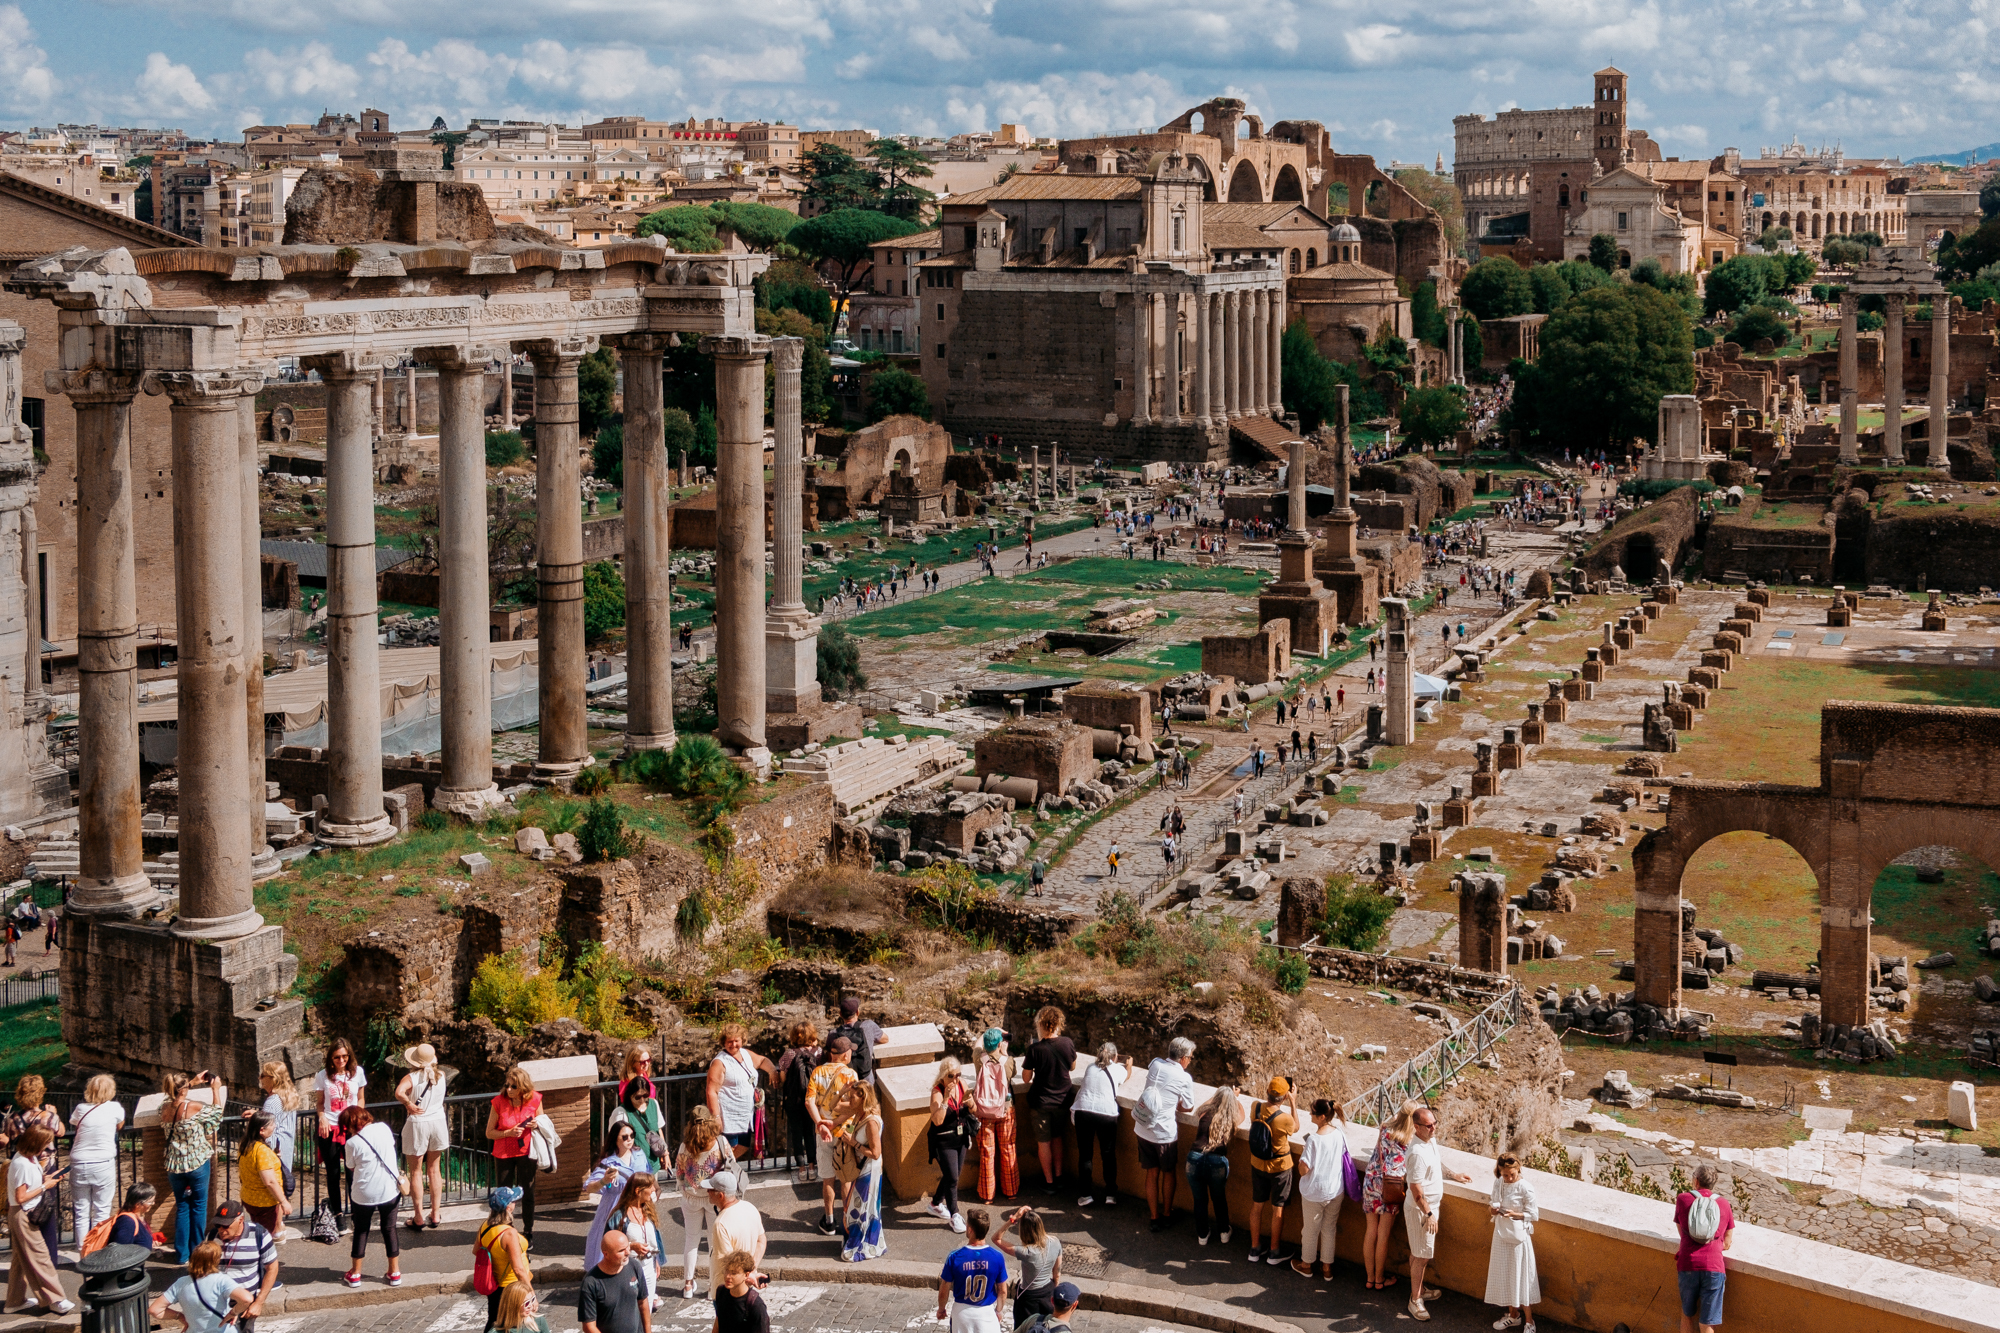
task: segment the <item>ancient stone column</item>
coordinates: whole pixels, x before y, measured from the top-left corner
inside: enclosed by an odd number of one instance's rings
[[[1306,505],[1307,466],[1306,462],[1308,446],[1301,436],[1291,441],[1287,473],[1288,505],[1287,530],[1310,539]],[[1306,571],[1310,578],[1310,563]]]
[[[590,762],[586,724],[586,653],[584,639],[582,507],[579,453],[578,364],[593,348],[595,338],[578,337],[535,342],[528,350],[535,369],[535,425],[537,477],[537,541],[539,572],[538,642],[539,748],[537,775],[554,778],[573,776]]]
[[[780,338],[770,343],[775,370],[773,500],[774,581],[771,607],[765,621],[766,699],[770,713],[797,714],[819,703],[822,694],[817,679],[817,621],[803,600],[803,491],[802,368],[804,343],[797,338]],[[1039,494],[1039,449],[1037,445],[1035,475]]]
[[[1246,290],[1240,294],[1236,307],[1235,344],[1239,391],[1235,401],[1239,415],[1254,415],[1259,409],[1255,367],[1254,294]]]
[[[1415,739],[1412,625],[1406,599],[1385,598],[1380,600],[1385,614],[1385,651],[1387,682],[1386,690],[1385,739],[1389,745],[1408,745]]]
[[[245,370],[246,390],[237,400],[239,528],[244,606],[245,728],[247,771],[246,785],[252,878],[261,880],[279,872],[283,867],[269,844],[266,829],[266,741],[264,697],[261,567],[261,519],[255,397],[265,377],[261,368]]]
[[[1208,324],[1204,331],[1208,359],[1212,422],[1225,422],[1229,416],[1227,382],[1227,294],[1218,291],[1210,294],[1208,301]]]
[[[417,368],[414,359],[405,369],[405,432],[413,436],[418,433],[417,378]]]
[[[1890,295],[1886,297],[1886,324],[1883,347],[1884,401],[1884,442],[1885,462],[1900,463],[1904,458],[1902,423],[1903,379],[1904,296]]]
[[[385,366],[379,363],[374,366],[370,404],[371,442],[379,442],[386,432],[387,406],[385,376]]]
[[[76,411],[78,690],[79,740],[79,878],[66,910],[86,914],[136,915],[157,903],[160,898],[143,870],[136,650],[137,608],[132,504],[135,487],[130,448],[130,408],[140,384],[136,374],[93,370],[69,373],[62,387]]]
[[[1133,356],[1134,360],[1134,404],[1131,423],[1136,426],[1149,425],[1151,420],[1150,391],[1150,346],[1153,321],[1152,317],[1153,297],[1149,292],[1140,291],[1134,298]]]
[[[320,818],[319,838],[335,845],[367,845],[387,840],[395,830],[383,807],[378,612],[376,585],[371,389],[379,381],[380,363],[370,354],[348,353],[305,359],[308,366],[319,371],[327,386],[327,418],[328,694],[327,705],[328,803]]]
[[[716,740],[739,750],[758,768],[769,762],[766,735],[767,680],[763,639],[764,585],[764,514],[762,472],[763,385],[767,340],[761,337],[704,338],[701,348],[715,355],[718,417],[716,597],[718,722]]]
[[[434,807],[472,817],[500,801],[492,763],[492,732],[489,565],[484,424],[485,368],[496,352],[476,346],[427,348],[423,357],[437,369],[439,420],[439,599],[442,779],[431,797]]]
[[[1222,346],[1224,365],[1226,410],[1229,418],[1234,419],[1243,413],[1241,293],[1232,289],[1223,295],[1224,316]]]
[[[514,413],[514,359],[510,348],[503,359],[502,412],[503,430],[511,431],[515,428]]]
[[[1928,461],[1932,467],[1946,467],[1948,460],[1949,374],[1950,318],[1951,296],[1947,291],[1932,295],[1932,324],[1931,369],[1929,398],[1930,412]]]
[[[1285,329],[1286,307],[1285,288],[1281,286],[1270,290],[1267,325],[1267,360],[1269,369],[1268,396],[1271,410],[1275,413],[1283,413],[1282,374],[1282,342]]]
[[[1858,296],[1850,290],[1840,296],[1840,322],[1838,362],[1841,422],[1839,459],[1844,463],[1858,463]]]
[[[1195,363],[1194,406],[1198,424],[1205,430],[1211,425],[1211,376],[1213,367],[1212,340],[1210,334],[1210,309],[1211,297],[1205,292],[1197,292],[1193,297],[1192,310],[1193,322],[1191,328],[1195,345]]]
[[[1030,461],[1027,492],[1029,500],[1032,504],[1040,495],[1039,475],[1039,445],[1030,445]]]
[[[1350,387],[1346,382],[1336,385],[1337,410],[1335,419],[1336,429],[1335,481],[1334,486],[1335,493],[1334,510],[1341,515],[1351,515],[1351,483],[1349,473],[1351,458]]]
[[[1181,404],[1181,343],[1179,329],[1180,296],[1173,291],[1164,296],[1164,330],[1163,334],[1164,372],[1160,419],[1167,424],[1178,424],[1182,421]]]
[[[173,535],[178,652],[178,712],[177,745],[180,907],[172,931],[181,937],[215,940],[250,934],[264,924],[252,903],[251,844],[244,808],[249,779],[245,739],[247,630],[243,556],[239,400],[261,382],[234,371],[163,372],[158,379],[172,399]]]
[[[42,646],[46,632],[42,611],[38,527],[35,505],[31,499],[21,510],[20,530],[24,581],[24,606],[29,630],[26,643],[27,659],[24,665],[24,696],[30,713],[39,716],[46,705],[46,694],[42,679]]]
[[[666,335],[635,334],[622,337],[624,444],[623,475],[627,625],[627,702],[626,751],[672,748],[677,739],[673,722],[669,511],[672,478],[664,441],[663,392],[663,355],[668,344]]]
[[[1268,291],[1259,288],[1251,296],[1247,352],[1249,356],[1250,368],[1252,409],[1259,415],[1269,413],[1271,400],[1268,355],[1268,340],[1266,334],[1269,312]]]

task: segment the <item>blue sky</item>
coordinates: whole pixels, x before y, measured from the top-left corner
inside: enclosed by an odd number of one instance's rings
[[[234,138],[244,125],[380,106],[398,127],[479,115],[584,120],[617,113],[780,117],[806,125],[944,134],[1014,121],[1056,135],[1155,125],[1218,93],[1242,96],[1265,118],[1320,119],[1340,149],[1427,163],[1441,150],[1450,163],[1452,115],[1588,101],[1591,71],[1613,62],[1632,76],[1633,125],[1651,130],[1668,154],[1691,158],[1786,141],[1843,142],[1853,156],[1916,155],[1999,140],[2000,0],[1642,0],[1379,0],[1103,0],[1087,5],[1038,0],[490,0],[449,4],[378,0],[45,0],[0,4],[0,123],[18,127],[61,120],[173,125]]]

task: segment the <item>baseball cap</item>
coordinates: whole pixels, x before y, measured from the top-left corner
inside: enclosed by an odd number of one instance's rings
[[[835,1036],[828,1045],[828,1050],[835,1054],[851,1053],[855,1048],[853,1041],[845,1036]]]
[[[488,1201],[489,1210],[496,1212],[518,1203],[524,1196],[524,1191],[519,1187],[499,1186],[489,1192]]]
[[[844,996],[839,1003],[839,1009],[843,1018],[851,1019],[858,1015],[860,1004],[859,998],[855,996]]]
[[[734,1173],[726,1171],[719,1171],[710,1178],[708,1189],[722,1193],[727,1197],[741,1198],[741,1186],[738,1176]]]
[[[1280,1097],[1288,1094],[1291,1090],[1288,1080],[1281,1076],[1271,1078],[1267,1092],[1268,1097]]]
[[[243,1204],[236,1200],[226,1200],[215,1205],[211,1217],[212,1223],[218,1227],[232,1225],[236,1220],[246,1217],[247,1213]]]
[[[1057,1285],[1052,1295],[1054,1305],[1058,1308],[1067,1308],[1079,1303],[1081,1294],[1079,1288],[1071,1282],[1064,1281]]]

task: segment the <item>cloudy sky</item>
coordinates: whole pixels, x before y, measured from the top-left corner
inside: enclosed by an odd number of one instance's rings
[[[250,123],[312,120],[323,110],[386,109],[397,127],[488,116],[580,121],[618,113],[782,118],[806,125],[949,134],[1013,121],[1052,135],[1152,126],[1217,93],[1241,95],[1264,117],[1320,119],[1341,149],[1427,163],[1441,150],[1449,163],[1454,114],[1588,102],[1591,71],[1613,62],[1632,75],[1632,124],[1652,130],[1670,155],[1692,157],[1800,138],[1866,156],[1954,151],[2000,140],[2000,0],[1445,0],[1102,0],[1086,6],[1043,0],[489,0],[447,4],[386,0],[31,0],[0,5],[0,124],[168,124],[233,138]]]

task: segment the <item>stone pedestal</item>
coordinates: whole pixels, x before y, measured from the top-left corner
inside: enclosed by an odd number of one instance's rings
[[[1646,628],[1650,628],[1650,623],[1659,618],[1665,608],[1659,600],[1650,600],[1642,604],[1640,611],[1646,622]]]
[[[1521,741],[1519,729],[1508,729],[1503,732],[1503,741],[1495,750],[1495,766],[1497,770],[1503,772],[1522,768],[1525,762],[1525,748]]]
[[[1472,794],[1475,798],[1496,796],[1500,794],[1501,786],[1501,774],[1497,771],[1491,772],[1475,772],[1472,776]]]
[[[1727,672],[1732,669],[1734,654],[1725,649],[1711,649],[1701,652],[1701,668],[1713,668],[1719,672]]]
[[[1291,652],[1324,657],[1340,622],[1337,598],[1310,571],[1313,547],[1310,537],[1289,533],[1280,540],[1281,572],[1279,581],[1269,586],[1258,600],[1259,623],[1281,619],[1289,621]]]
[[[1600,682],[1604,679],[1605,665],[1599,658],[1596,650],[1592,650],[1592,657],[1580,667],[1582,681],[1592,683]]]
[[[1708,705],[1709,688],[1692,682],[1679,685],[1678,691],[1681,701],[1698,710],[1705,709]]]
[[[1469,871],[1458,876],[1455,885],[1459,898],[1460,967],[1504,976],[1507,969],[1506,953],[1508,906],[1504,877],[1496,873]]]
[[[1547,722],[1538,720],[1531,720],[1524,723],[1521,729],[1522,742],[1524,746],[1539,745],[1547,743]]]
[[[1745,636],[1739,632],[1726,630],[1713,635],[1711,647],[1736,653],[1742,652],[1746,646]]]
[[[1942,632],[1948,629],[1948,624],[1938,591],[1933,590],[1929,592],[1929,601],[1922,615],[1921,627],[1924,632]]]
[[[1677,732],[1691,730],[1694,725],[1696,713],[1694,708],[1686,702],[1674,701],[1666,705],[1667,714]]]
[[[1766,603],[1759,603],[1753,600],[1746,600],[1736,603],[1732,610],[1731,618],[1756,623],[1761,622],[1762,612]]]
[[[1619,652],[1631,649],[1634,645],[1636,634],[1628,627],[1619,627],[1612,631],[1610,642],[1607,646],[1612,650],[1603,656],[1608,665],[1616,665]]]
[[[1720,688],[1722,671],[1714,666],[1704,665],[1690,668],[1688,674],[1689,683],[1710,690]]]
[[[1832,628],[1846,628],[1851,627],[1851,611],[1843,604],[1835,604],[1828,607],[1825,622],[1826,626]]]
[[[1562,683],[1563,699],[1568,702],[1590,701],[1594,696],[1594,684],[1589,680],[1585,679],[1580,669],[1573,672],[1570,680]]]
[[[1413,834],[1410,843],[1410,859],[1412,863],[1422,863],[1439,859],[1442,853],[1443,835],[1436,831],[1425,831]]]
[[[1453,786],[1449,797],[1440,805],[1440,823],[1443,828],[1467,827],[1471,824],[1475,808],[1473,800],[1466,796],[1463,787]]]

